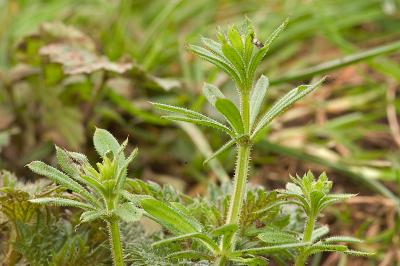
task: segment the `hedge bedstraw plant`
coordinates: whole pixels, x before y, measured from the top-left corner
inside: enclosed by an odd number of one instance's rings
[[[268,245],[245,250],[236,250],[235,244],[240,226],[240,216],[246,191],[246,186],[252,147],[256,139],[270,123],[273,119],[286,110],[294,103],[320,86],[324,78],[311,85],[302,85],[291,90],[271,106],[267,111],[263,112],[262,105],[269,86],[268,78],[262,74],[255,83],[256,69],[266,54],[272,42],[287,25],[287,21],[277,28],[264,43],[256,39],[254,31],[250,23],[246,21],[242,26],[230,26],[227,31],[218,33],[218,41],[202,37],[202,46],[189,45],[189,50],[221,69],[231,78],[234,83],[240,99],[240,109],[215,86],[211,84],[205,84],[203,88],[203,94],[209,102],[225,119],[227,123],[222,123],[200,113],[183,108],[160,103],[152,103],[155,107],[172,114],[162,117],[175,121],[182,121],[218,129],[227,134],[231,139],[204,162],[206,163],[236,144],[237,157],[233,185],[225,225],[211,232],[211,236],[203,233],[201,225],[181,209],[170,206],[152,199],[146,199],[142,202],[142,206],[146,213],[175,233],[176,237],[160,241],[154,245],[185,239],[196,239],[206,247],[214,255],[215,265],[227,265],[230,261],[247,265],[265,265],[265,259],[256,255],[293,249],[300,250],[300,256],[297,260],[296,265],[304,265],[307,256],[319,250],[314,246],[310,248],[313,227],[309,224],[314,222],[320,210],[334,200],[328,202],[319,208],[313,209],[313,215],[309,217],[304,238],[300,241],[283,242],[278,240],[270,242],[261,235],[258,237]],[[179,255],[183,257],[191,257],[195,258],[198,254],[194,251],[182,251]],[[299,202],[303,203],[309,195],[305,194]],[[334,250],[334,246],[325,245],[326,250]],[[213,237],[221,238],[219,242],[213,241]],[[319,180],[315,186],[318,191],[320,184]],[[317,193],[325,193],[326,188]],[[344,248],[337,246],[339,251]],[[339,241],[347,239],[335,239]]]
[[[108,229],[110,245],[113,258],[113,264],[116,266],[124,265],[123,258],[123,249],[120,238],[119,221],[133,222],[139,220],[142,215],[142,210],[126,199],[130,193],[124,190],[127,177],[127,167],[136,156],[138,150],[134,149],[127,158],[125,157],[124,150],[128,142],[127,139],[121,146],[118,142],[110,133],[103,129],[96,129],[93,139],[95,149],[102,158],[102,162],[96,164],[97,168],[92,167],[85,155],[79,153],[67,151],[56,146],[57,157],[57,161],[63,172],[56,169],[42,162],[38,161],[31,162],[28,166],[33,172],[47,177],[56,183],[73,192],[72,197],[67,194],[63,197],[44,197],[31,200],[32,203],[60,206],[76,207],[84,210],[80,218],[81,222],[89,222],[99,219],[106,221]]]

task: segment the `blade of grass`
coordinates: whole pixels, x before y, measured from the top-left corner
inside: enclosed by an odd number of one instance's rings
[[[322,63],[318,65],[288,74],[284,76],[271,80],[269,84],[273,85],[298,80],[306,79],[321,74],[326,73],[332,70],[344,67],[362,61],[370,59],[377,56],[385,54],[392,53],[400,49],[400,40],[389,44],[380,46],[364,51],[347,56]]]

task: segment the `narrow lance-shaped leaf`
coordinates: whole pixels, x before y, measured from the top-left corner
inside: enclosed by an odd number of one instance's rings
[[[107,212],[104,210],[90,210],[82,213],[80,217],[80,221],[83,223],[86,223],[91,222],[98,219],[102,219],[106,217],[107,217]]]
[[[186,122],[202,126],[212,127],[213,128],[218,129],[224,132],[232,137],[235,135],[233,131],[226,126],[214,120],[210,119],[204,120],[205,119],[188,118],[190,117],[177,116],[170,115],[166,116],[162,116],[163,118],[174,121],[179,121]]]
[[[310,85],[302,85],[292,90],[276,102],[265,114],[261,119],[254,130],[252,134],[252,138],[257,135],[257,133],[261,130],[272,121],[275,117],[279,115],[290,107],[294,103],[308,94],[320,86],[325,79],[324,78],[314,84]]]
[[[344,245],[340,245],[324,244],[314,244],[306,250],[306,254],[309,255],[307,256],[322,252],[343,252],[348,250],[348,247]]]
[[[137,156],[138,152],[138,148],[135,148],[126,160],[124,160],[123,164],[119,170],[119,174],[118,174],[116,183],[115,187],[117,191],[121,190],[124,187],[127,174],[127,169],[129,165],[134,159]]]
[[[251,80],[253,74],[263,58],[264,58],[269,49],[271,44],[280,33],[286,28],[288,21],[289,20],[285,20],[270,36],[266,42],[265,42],[263,47],[256,52],[254,56],[252,56],[249,65],[248,63],[247,74],[247,78]]]
[[[322,227],[315,229],[312,234],[312,242],[314,242],[321,238],[325,235],[329,233],[329,227],[327,226],[322,226]]]
[[[178,236],[165,239],[158,241],[152,244],[153,247],[158,246],[159,246],[172,242],[188,239],[197,239],[211,251],[214,252],[218,250],[219,248],[217,244],[210,238],[206,235],[202,233],[191,233],[187,234],[181,235]]]
[[[56,150],[56,155],[57,161],[62,170],[66,173],[71,177],[75,179],[75,180],[82,181],[80,177],[80,172],[78,168],[79,166],[75,164],[75,163],[67,151],[57,146],[55,146]]]
[[[266,243],[273,244],[277,244],[296,243],[300,241],[293,235],[289,233],[271,229],[271,230],[262,233],[257,236],[259,239]]]
[[[203,119],[207,119],[208,117],[200,113],[184,108],[170,105],[166,104],[151,102],[155,107],[161,110],[167,111],[169,112],[178,114],[192,118]]]
[[[208,61],[221,69],[231,76],[234,81],[240,85],[241,81],[240,75],[237,71],[231,64],[225,61],[220,57],[205,49],[199,46],[193,45],[189,45],[189,49],[195,53],[202,58]]]
[[[80,208],[86,210],[93,210],[94,208],[93,206],[74,200],[69,199],[61,198],[43,197],[45,198],[30,199],[32,200],[28,200],[33,203],[47,205],[60,206],[73,207]]]
[[[227,99],[223,99],[219,98],[215,103],[215,106],[219,112],[223,115],[235,131],[235,132],[239,134],[243,133],[244,130],[241,116],[239,111],[235,105],[234,103]]]
[[[360,243],[364,242],[360,239],[354,237],[348,236],[333,236],[323,239],[324,244],[325,243],[336,243],[340,242],[353,243]]]
[[[269,246],[265,247],[255,248],[246,249],[233,252],[233,255],[238,255],[238,256],[246,254],[264,254],[273,252],[284,251],[290,249],[294,249],[303,247],[307,246],[311,244],[310,242],[301,242],[299,243],[293,243],[278,245]]]
[[[238,229],[238,225],[236,224],[225,224],[215,229],[211,232],[212,236],[219,236],[227,234],[234,234]]]
[[[269,82],[267,77],[263,75],[261,75],[252,91],[252,92],[250,100],[250,127],[252,128],[255,121],[260,111],[261,106],[265,97],[267,90],[269,86]]]
[[[215,103],[218,98],[225,98],[224,94],[215,86],[211,84],[207,83],[205,83],[203,87],[203,93],[206,98],[212,106],[215,106]]]
[[[82,186],[78,183],[60,171],[42,162],[38,161],[34,161],[27,165],[29,169],[36,173],[47,177],[56,183],[63,186],[68,189],[69,189],[83,197],[89,201],[93,204],[97,206],[98,204],[97,199],[92,195]]]
[[[225,41],[222,45],[222,51],[225,56],[232,64],[234,68],[239,74],[239,76],[245,76],[244,68],[244,64],[240,55],[233,47],[226,42]]]
[[[154,199],[142,199],[141,204],[142,208],[152,217],[154,218],[167,228],[172,231],[186,234],[191,233],[196,233],[202,231],[202,226],[195,220],[191,218],[186,216],[180,212],[170,207],[164,203],[158,200]]]
[[[242,39],[239,33],[235,27],[232,27],[228,30],[227,35],[228,37],[230,42],[231,42],[232,47],[236,50],[238,54],[242,54],[244,48]]]
[[[227,150],[240,140],[242,138],[249,135],[246,134],[242,134],[242,135],[236,137],[232,139],[226,143],[211,155],[202,163],[204,164],[208,163],[208,162],[221,154],[225,151]]]
[[[223,131],[232,136],[234,135],[232,131],[228,127],[204,115],[194,111],[179,107],[158,103],[152,103],[156,108],[170,112],[175,113],[182,115],[183,116],[163,116],[163,118],[175,121],[182,121],[191,123],[204,126],[212,127]]]

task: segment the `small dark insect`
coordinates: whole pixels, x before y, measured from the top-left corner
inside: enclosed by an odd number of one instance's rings
[[[264,47],[264,44],[259,40],[257,38],[253,37],[252,39],[252,43],[257,47],[260,48]]]

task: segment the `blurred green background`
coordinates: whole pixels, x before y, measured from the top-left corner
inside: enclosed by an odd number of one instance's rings
[[[185,106],[208,113],[212,112],[201,94],[203,82],[215,83],[228,95],[233,95],[234,86],[223,73],[188,52],[185,48],[187,43],[198,43],[201,36],[215,37],[216,28],[240,22],[247,17],[254,23],[258,39],[263,40],[286,18],[291,18],[288,28],[273,44],[259,71],[267,75],[273,84],[266,106],[291,87],[325,75],[329,77],[324,86],[278,119],[256,145],[250,182],[272,188],[282,188],[290,174],[303,173],[309,169],[318,172],[327,171],[337,191],[360,193],[356,199],[334,210],[326,219],[338,232],[354,232],[367,239],[366,245],[379,254],[372,259],[342,258],[334,254],[325,259],[323,265],[397,265],[400,260],[399,220],[400,168],[400,65],[400,0],[249,0],[245,1],[223,0],[180,1],[104,0],[77,1],[73,0],[25,0],[15,1],[0,0],[0,168],[14,172],[22,181],[37,178],[23,166],[34,159],[53,162],[54,144],[93,155],[91,139],[95,126],[106,128],[122,140],[129,135],[131,142],[140,149],[140,155],[131,172],[135,177],[171,184],[192,195],[205,193],[206,183],[227,180],[233,171],[234,152],[227,152],[206,166],[201,163],[206,156],[226,141],[217,132],[184,124],[174,124],[159,118],[159,113],[151,108],[149,100]]]

